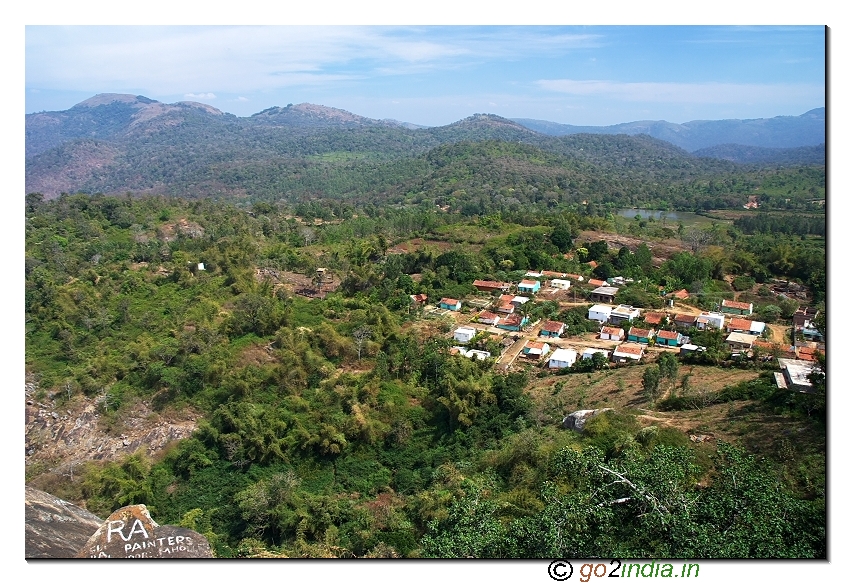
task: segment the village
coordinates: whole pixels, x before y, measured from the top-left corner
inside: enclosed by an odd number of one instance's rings
[[[826,353],[823,337],[813,323],[819,311],[808,307],[797,308],[790,327],[772,325],[753,319],[753,303],[722,299],[717,311],[703,311],[687,303],[690,294],[684,289],[669,293],[665,309],[654,309],[616,303],[620,286],[633,282],[622,277],[613,277],[606,281],[585,278],[581,275],[546,271],[529,271],[521,281],[514,283],[476,279],[472,285],[481,293],[465,298],[443,297],[431,306],[425,294],[410,295],[411,303],[427,318],[450,318],[452,329],[449,335],[453,343],[452,354],[483,360],[493,359],[498,369],[505,371],[523,367],[533,367],[553,373],[589,370],[603,366],[622,366],[655,360],[661,353],[670,352],[685,360],[706,351],[706,347],[690,341],[692,331],[722,331],[729,361],[775,360],[781,369],[774,374],[777,387],[804,392],[814,392],[808,377],[817,365],[817,352]],[[528,314],[535,301],[557,301],[561,308],[586,308],[586,319],[596,323],[598,331],[573,334],[566,322],[542,318],[532,321]],[[495,344],[498,350],[485,350]]]

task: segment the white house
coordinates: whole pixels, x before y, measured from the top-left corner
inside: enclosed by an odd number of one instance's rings
[[[491,356],[490,352],[486,351],[471,349],[466,351],[464,355],[468,358],[475,358],[482,361],[485,360]]]
[[[577,361],[577,352],[572,349],[557,348],[552,354],[549,360],[549,369],[567,368],[572,366]]]
[[[640,317],[640,309],[634,307],[629,305],[619,305],[611,311],[609,318],[610,323],[617,325],[625,322],[629,322]]]
[[[552,279],[549,283],[552,288],[567,290],[570,287],[571,283],[569,280],[563,279]]]
[[[587,360],[592,359],[594,353],[601,353],[605,357],[606,361],[609,359],[610,352],[606,350],[599,349],[593,348],[586,348],[582,354],[582,359]]]
[[[455,330],[454,335],[454,340],[463,344],[467,343],[474,337],[477,332],[476,328],[468,327],[460,327]]]
[[[644,347],[639,344],[626,342],[616,347],[612,356],[612,360],[616,363],[621,363],[631,361],[638,361],[643,357]]]
[[[602,323],[607,322],[613,309],[611,305],[596,304],[589,309],[588,318],[589,319],[598,321]]]
[[[696,326],[699,330],[704,330],[709,327],[712,327],[716,329],[721,329],[724,327],[725,315],[718,312],[703,312],[697,317]]]
[[[623,340],[625,337],[625,332],[623,328],[603,326],[600,332],[600,339],[606,340],[619,341]]]

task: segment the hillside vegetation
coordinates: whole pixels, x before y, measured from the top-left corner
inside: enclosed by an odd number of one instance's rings
[[[825,241],[812,230],[823,213],[811,212],[811,222],[783,222],[784,211],[776,208],[761,221],[715,224],[704,229],[616,218],[600,206],[545,198],[549,191],[592,188],[594,175],[602,198],[615,181],[591,153],[575,157],[531,145],[489,141],[438,146],[413,163],[394,204],[381,204],[382,188],[362,186],[362,199],[336,190],[308,199],[255,200],[250,204],[203,199],[75,194],[26,197],[26,370],[37,387],[35,398],[66,408],[95,403],[102,431],[120,435],[128,413],[140,402],[159,414],[190,409],[198,414],[198,430],[154,457],[140,449],[116,462],[89,461],[70,474],[59,459],[28,465],[28,482],[103,515],[127,503],[146,503],[160,523],[181,524],[207,535],[220,558],[271,553],[309,557],[541,557],[564,556],[745,558],[826,557],[824,396],[782,391],[774,383],[775,360],[734,360],[717,333],[690,334],[709,348],[702,360],[674,367],[671,353],[651,352],[646,362],[617,368],[596,360],[558,375],[521,358],[510,368],[453,354],[451,330],[475,316],[471,309],[435,317],[411,302],[411,294],[427,294],[431,307],[444,297],[485,299],[471,285],[478,278],[517,282],[532,268],[593,276],[622,275],[635,280],[619,293],[642,308],[663,308],[659,287],[692,291],[694,310],[709,308],[724,297],[753,300],[757,313],[784,325],[800,303],[771,294],[772,278],[791,279],[808,290],[807,305],[825,302]],[[589,287],[561,297],[539,297],[522,309],[531,318],[564,321],[576,342],[593,340],[597,324],[586,319]],[[776,205],[802,205],[820,175],[817,169],[761,171],[763,189],[794,191]],[[561,428],[561,418],[577,408],[614,406],[612,411],[592,417],[581,434]],[[585,143],[642,156],[628,144],[658,147],[650,138],[591,138]],[[758,424],[777,418],[784,428],[752,447]],[[603,237],[617,231],[643,242],[633,248],[609,246]],[[499,338],[482,335],[479,347],[500,354]],[[482,195],[491,184],[514,184],[512,193]],[[692,170],[668,148],[673,173]],[[659,258],[651,248],[675,243],[682,249]],[[315,275],[319,266],[333,272],[332,285]],[[708,384],[730,370],[729,385]],[[700,444],[689,436],[716,435]]]

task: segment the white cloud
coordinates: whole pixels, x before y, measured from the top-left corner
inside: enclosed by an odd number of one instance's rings
[[[593,34],[565,34],[562,30],[518,27],[398,27],[374,26],[77,26],[28,26],[26,30],[26,75],[28,87],[86,91],[96,88],[135,88],[158,96],[190,93],[193,87],[204,86],[221,93],[268,90],[300,84],[316,86],[365,76],[404,75],[430,68],[451,68],[470,61],[489,61],[561,54],[581,47],[598,46],[602,36]]]
[[[216,98],[216,94],[209,92],[207,93],[202,93],[198,94],[188,93],[184,95],[184,98],[189,99],[202,99],[211,100]]]

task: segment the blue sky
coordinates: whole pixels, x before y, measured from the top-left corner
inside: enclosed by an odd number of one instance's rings
[[[533,118],[578,125],[607,125],[651,118],[680,123],[698,119],[751,118],[797,115],[825,104],[825,34],[823,26],[803,26],[136,26],[27,26],[25,33],[25,112],[65,109],[97,93],[133,93],[169,103],[186,100],[203,102],[239,116],[247,116],[272,106],[309,102],[343,109],[372,118],[391,118],[423,125],[445,125],[476,113],[492,113],[511,118]]]

